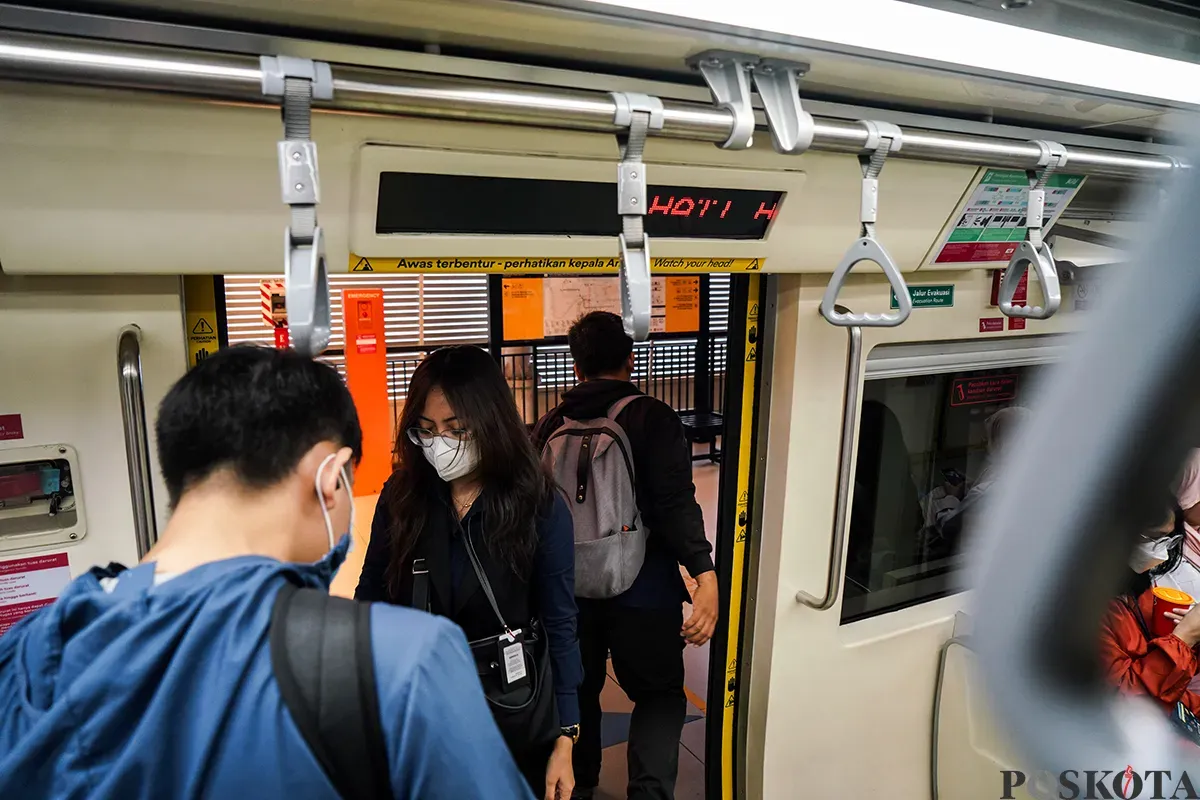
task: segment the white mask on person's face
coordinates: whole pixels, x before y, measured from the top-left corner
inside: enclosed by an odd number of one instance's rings
[[[434,437],[422,449],[426,458],[443,481],[449,482],[470,474],[477,468],[479,461],[478,447],[474,440],[468,439],[462,441],[439,435]]]
[[[324,499],[321,483],[321,477],[326,466],[338,455],[334,453],[326,457],[319,466],[314,479],[314,486],[323,517],[328,536],[329,548],[330,552],[335,549],[337,539],[341,537],[334,534],[332,519]],[[346,491],[349,504],[349,522],[348,529],[343,535],[349,535],[352,547],[355,516],[355,506],[347,471],[343,465],[341,469],[341,485]]]
[[[1164,562],[1168,559],[1173,541],[1170,537],[1156,541],[1142,541],[1137,543],[1129,559],[1129,565],[1135,572],[1144,573]]]

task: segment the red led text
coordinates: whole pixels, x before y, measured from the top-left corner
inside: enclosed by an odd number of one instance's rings
[[[759,209],[755,212],[754,219],[756,220],[763,216],[765,216],[768,220],[772,220],[776,211],[777,203],[773,204],[770,208],[765,207],[765,202],[760,202]]]
[[[662,195],[655,195],[649,205],[647,215],[659,214],[686,217],[704,218],[710,211],[721,218],[725,218],[732,206],[732,201],[728,200],[723,202],[718,199],[668,196],[664,199]]]

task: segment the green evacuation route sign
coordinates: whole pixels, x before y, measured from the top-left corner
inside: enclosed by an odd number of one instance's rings
[[[931,285],[909,286],[909,291],[912,302],[913,308],[950,307],[954,306],[954,283],[944,285]],[[894,289],[891,293],[891,308],[895,310],[899,307]]]

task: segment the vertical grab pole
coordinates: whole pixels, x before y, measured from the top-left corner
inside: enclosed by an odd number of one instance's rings
[[[825,587],[821,595],[814,595],[803,590],[796,591],[795,600],[816,610],[823,611],[831,609],[837,602],[843,578],[845,533],[850,511],[850,496],[853,479],[852,469],[855,453],[863,348],[861,327],[849,326],[847,360],[842,417],[834,519]],[[839,306],[839,312],[848,315],[849,310]]]
[[[138,325],[129,325],[121,330],[118,340],[118,367],[123,423],[137,551],[140,561],[158,540],[156,523],[150,460],[150,448],[146,422],[140,347],[142,332]]]

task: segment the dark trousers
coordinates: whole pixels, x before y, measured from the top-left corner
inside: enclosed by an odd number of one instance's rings
[[[601,763],[601,713],[600,696],[607,677],[606,662],[610,652],[616,680],[634,704],[628,739],[628,800],[673,800],[678,767],[679,742],[686,714],[681,605],[671,610],[627,608],[608,601],[579,599],[579,633],[585,676],[578,693],[581,710],[581,737],[574,750],[573,762],[577,787],[588,789],[598,786]]]
[[[536,747],[519,754],[514,754],[515,763],[531,788],[536,799],[543,800],[546,790],[546,772],[549,758],[553,751],[553,744],[541,747]]]

